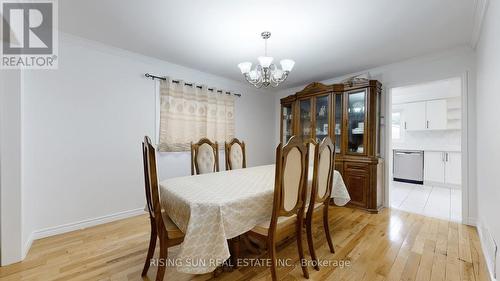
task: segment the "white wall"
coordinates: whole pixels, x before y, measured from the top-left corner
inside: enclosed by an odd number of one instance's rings
[[[403,87],[393,88],[391,93],[392,95],[392,104],[400,104],[412,102],[424,101],[438,99],[445,99],[457,97],[461,97],[462,85],[461,77],[456,77],[454,78],[413,85]]]
[[[47,71],[27,71],[24,82],[26,98],[23,109],[23,184],[26,195],[23,199],[25,229],[34,236],[25,239],[37,238],[91,224],[93,219],[100,218],[100,222],[106,221],[112,215],[117,218],[140,212],[145,205],[141,149],[141,142],[144,135],[154,136],[155,120],[155,82],[144,77],[144,73],[149,72],[229,90],[242,94],[241,98],[236,100],[236,135],[247,143],[249,166],[267,164],[274,162],[273,146],[274,122],[268,121],[273,118],[273,96],[258,91],[248,85],[198,71],[71,36],[62,34],[59,45],[59,69]],[[189,153],[172,153],[159,156],[160,179],[190,174]]]
[[[415,131],[408,131],[402,130],[402,135],[400,140],[392,140],[392,148],[397,149],[422,150],[432,150],[455,151],[461,151],[461,130],[437,130]]]
[[[499,147],[500,141],[500,124],[497,117],[500,105],[500,10],[500,1],[489,1],[489,5],[484,22],[477,50],[477,154],[478,159],[477,164],[479,212],[479,222],[485,255],[491,261],[493,255],[491,245],[489,241],[490,235],[496,240],[497,245],[500,245],[500,221],[498,217],[500,213],[500,194],[499,167],[500,151]],[[500,258],[497,259],[496,269],[500,271]]]
[[[23,246],[22,207],[21,200],[23,192],[22,188],[21,151],[21,122],[22,88],[21,84],[22,78],[22,73],[18,70],[1,70],[0,73],[0,250],[0,265],[5,265],[18,261],[23,255],[22,250]]]
[[[468,77],[467,85],[468,97],[468,105],[467,109],[468,117],[468,131],[464,131],[462,137],[463,146],[470,147],[465,163],[470,167],[467,182],[470,190],[468,206],[469,214],[465,216],[467,222],[473,223],[477,217],[477,200],[475,191],[476,185],[476,171],[472,168],[476,166],[475,144],[476,140],[475,128],[476,126],[475,115],[475,80],[475,55],[473,50],[468,47],[460,47],[453,49],[396,63],[378,67],[343,76],[321,81],[320,82],[327,84],[331,84],[342,80],[353,75],[369,72],[372,78],[380,81],[383,85],[383,100],[386,100],[382,105],[382,116],[385,116],[387,98],[386,93],[388,89],[392,88],[458,77],[462,77],[466,72]],[[303,89],[306,85],[280,91],[275,96],[275,113],[276,125],[275,142],[279,141],[279,127],[280,99],[285,96],[292,94]],[[385,147],[385,126],[382,126],[382,147]]]

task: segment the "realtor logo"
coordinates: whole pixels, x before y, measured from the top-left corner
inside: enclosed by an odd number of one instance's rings
[[[12,69],[52,69],[57,68],[57,5],[56,0],[32,1],[19,1],[5,0],[1,2],[2,26],[2,41],[1,68]]]

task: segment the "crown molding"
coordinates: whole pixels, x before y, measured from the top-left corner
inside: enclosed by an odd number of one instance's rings
[[[475,5],[473,23],[473,27],[471,41],[471,46],[474,50],[475,49],[479,41],[481,33],[484,18],[488,7],[489,1],[490,0],[475,0]]]

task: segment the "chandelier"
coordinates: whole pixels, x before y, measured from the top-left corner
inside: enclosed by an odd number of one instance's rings
[[[292,59],[284,59],[280,61],[281,69],[272,63],[274,57],[267,56],[267,39],[270,39],[271,33],[267,31],[261,33],[262,38],[265,40],[265,51],[264,56],[258,57],[259,64],[252,70],[252,62],[243,62],[238,65],[242,73],[247,81],[251,84],[258,88],[271,86],[275,87],[286,80],[295,63]]]

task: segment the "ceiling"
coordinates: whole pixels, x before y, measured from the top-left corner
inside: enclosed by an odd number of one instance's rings
[[[249,60],[255,63],[258,56],[263,55],[264,43],[260,36],[261,31],[268,30],[272,32],[268,47],[269,53],[276,61],[289,57],[297,62],[284,87],[291,87],[338,76],[466,44],[471,42],[474,18],[475,0],[331,0],[327,1],[271,0],[238,1],[232,0],[205,1],[183,0],[174,1],[100,0],[59,0],[59,27],[64,32],[125,49],[239,81],[245,81],[237,67],[238,63]]]

